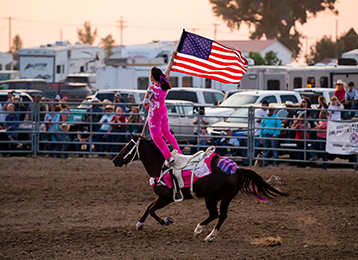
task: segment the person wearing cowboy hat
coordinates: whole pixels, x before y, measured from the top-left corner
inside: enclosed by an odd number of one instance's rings
[[[95,151],[102,151],[99,142],[101,142],[104,134],[102,133],[108,133],[106,134],[105,135],[105,142],[108,143],[111,141],[111,135],[110,133],[111,127],[110,123],[114,115],[114,106],[112,105],[106,105],[105,112],[105,113],[99,121],[99,122],[101,126],[98,132],[99,133],[95,135],[94,140],[97,144],[95,144],[94,152]],[[105,152],[110,152],[110,145],[106,143],[105,148]]]
[[[68,158],[68,154],[67,152],[69,148],[69,143],[71,140],[69,136],[69,133],[70,125],[65,123],[61,123],[63,124],[60,124],[60,131],[58,131],[58,135],[59,137],[57,146],[56,150],[65,152],[63,155],[65,159]],[[62,154],[60,153],[56,153],[56,157],[58,158],[62,158]]]
[[[336,83],[335,81],[336,88],[336,92],[335,90],[334,95],[335,96],[337,97],[339,102],[342,103],[343,103],[345,99],[345,95],[346,91],[345,89],[346,83],[344,82],[340,79],[338,79]]]
[[[99,105],[100,101],[97,97],[93,97],[91,101],[91,107],[90,107],[86,110],[86,114],[85,117],[89,117],[90,121],[89,119],[88,122],[91,122],[91,131],[94,132],[98,132],[100,126],[97,124],[100,120],[104,111],[103,110],[101,106]]]
[[[27,109],[26,108],[22,102],[23,99],[17,94],[15,94],[12,98],[12,103],[15,107],[15,112],[19,112],[18,115],[19,115],[19,119],[20,121],[24,121],[26,114],[24,113]]]

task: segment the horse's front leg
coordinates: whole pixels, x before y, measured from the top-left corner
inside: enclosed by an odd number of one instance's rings
[[[144,213],[137,223],[136,225],[136,229],[139,230],[143,229],[144,227],[144,223],[149,213],[150,208],[151,208],[156,201],[156,200],[149,204],[149,205]]]
[[[151,207],[149,208],[149,212],[152,217],[157,220],[159,224],[164,225],[168,225],[172,223],[174,223],[174,219],[173,219],[170,217],[166,217],[164,220],[157,216],[155,212],[155,211],[164,207],[171,203],[173,201],[172,197],[167,197],[159,196],[155,201]]]

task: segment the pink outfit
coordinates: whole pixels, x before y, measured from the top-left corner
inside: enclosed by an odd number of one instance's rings
[[[328,122],[326,121],[319,121],[320,126],[321,124],[322,130],[326,130],[327,128]],[[324,138],[326,138],[326,131],[322,132],[317,132],[317,137]]]
[[[154,84],[148,88],[148,91],[152,93],[150,96],[149,110],[148,115],[148,119],[149,129],[153,140],[162,153],[165,159],[172,157],[170,151],[166,143],[163,139],[163,136],[169,144],[172,145],[173,149],[177,149],[180,154],[181,152],[179,146],[175,138],[170,131],[169,126],[167,108],[165,104],[165,100],[167,92],[167,90],[162,90],[161,85]]]

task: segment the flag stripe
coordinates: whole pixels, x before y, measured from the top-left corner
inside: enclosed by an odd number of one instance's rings
[[[178,52],[174,60],[172,70],[175,71],[196,76],[208,78],[220,81],[224,83],[236,83],[240,82],[248,67],[248,62],[242,55],[240,51],[228,47],[200,36],[184,31],[178,48]]]

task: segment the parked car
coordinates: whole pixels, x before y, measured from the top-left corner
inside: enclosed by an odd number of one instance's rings
[[[83,101],[86,97],[92,95],[93,93],[86,83],[69,83],[67,84],[61,84],[58,90],[59,93],[62,98],[63,99],[69,101],[75,102],[79,102]]]
[[[206,114],[209,118],[209,121],[211,124],[222,120],[230,115],[237,109],[245,105],[252,104],[261,104],[262,100],[267,100],[271,103],[285,103],[286,101],[290,101],[293,103],[300,103],[302,99],[298,92],[292,91],[273,91],[257,90],[253,91],[251,90],[249,91],[244,91],[234,94],[222,103],[216,108],[211,108],[206,110]]]
[[[178,100],[166,100],[165,103],[167,107],[168,112],[169,124],[171,132],[175,135],[177,141],[184,141],[188,140],[187,135],[192,135],[194,130],[193,131],[194,127],[187,127],[192,125],[193,117],[195,111],[193,102]]]
[[[320,96],[324,96],[326,99],[327,105],[330,101],[332,96],[334,95],[335,89],[331,88],[299,88],[294,90],[301,95],[301,97],[307,96],[306,97],[310,98],[312,105],[312,107],[316,107],[319,105],[318,102],[318,97]]]
[[[229,90],[225,92],[223,100],[224,101],[234,94],[238,93],[243,91],[244,90],[234,89],[233,90]]]
[[[102,101],[106,99],[111,100],[109,101],[113,102],[115,93],[120,93],[123,98],[125,103],[129,103],[129,101],[127,97],[129,93],[133,94],[135,99],[134,99],[137,104],[142,103],[143,100],[146,93],[146,90],[142,90],[122,89],[112,89],[108,90],[99,90],[93,95],[86,97],[83,101],[78,107],[80,109],[85,109],[89,108],[93,98],[95,97]]]
[[[193,102],[195,106],[212,106],[216,104],[217,104],[223,100],[224,95],[221,91],[213,89],[199,88],[173,88],[168,91],[168,93],[166,99],[169,100],[180,100],[189,101]]]
[[[25,89],[26,90],[39,90],[43,92],[46,98],[51,98],[56,94],[58,94],[58,91],[53,88],[52,86],[48,85],[46,81],[43,79],[11,79],[13,80],[8,80],[2,81],[0,85],[0,89],[5,90],[21,90]]]
[[[82,83],[87,84],[89,88],[93,91],[97,91],[96,74],[86,73],[78,73],[76,74],[68,74],[65,80],[65,83]]]
[[[21,73],[19,71],[15,70],[0,70],[0,81],[2,81],[12,79],[20,79],[21,77]]]

